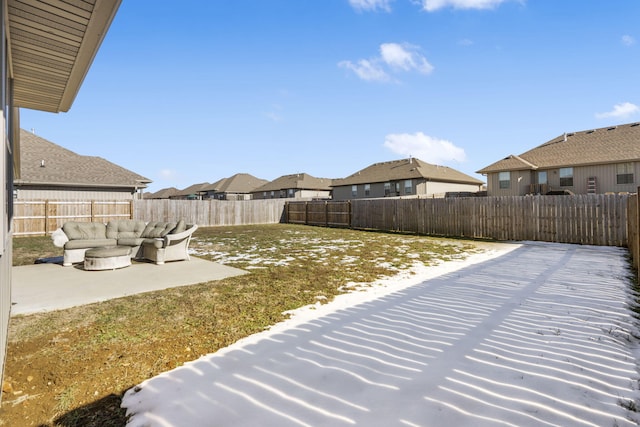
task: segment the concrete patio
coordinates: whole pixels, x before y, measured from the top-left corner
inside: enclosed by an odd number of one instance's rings
[[[140,293],[219,280],[229,277],[245,274],[245,271],[197,258],[192,256],[190,261],[177,261],[159,265],[143,262],[135,262],[129,267],[115,270],[97,271],[84,271],[82,266],[66,267],[53,263],[46,263],[15,267],[12,271],[12,316],[64,309],[85,304],[93,303]]]

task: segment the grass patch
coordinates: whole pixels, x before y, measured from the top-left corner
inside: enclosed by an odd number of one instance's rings
[[[127,418],[115,403],[124,391],[145,379],[222,348],[285,319],[284,312],[320,301],[329,301],[354,284],[368,283],[407,270],[416,264],[431,265],[439,261],[465,257],[470,253],[478,250],[472,242],[396,234],[278,224],[274,225],[198,228],[190,245],[197,256],[238,268],[246,269],[250,274],[202,284],[142,294],[50,313],[11,318],[6,374],[15,390],[38,397],[13,406],[14,396],[5,395],[0,415],[0,425],[74,425],[71,420],[81,419],[84,426],[123,425]],[[14,238],[14,265],[32,264],[39,257],[61,255],[61,250],[52,246],[49,238]]]

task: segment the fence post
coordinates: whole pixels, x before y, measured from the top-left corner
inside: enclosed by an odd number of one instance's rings
[[[329,213],[328,202],[326,201],[324,202],[325,206],[325,212],[324,216],[325,220],[325,227],[327,227],[329,226],[329,222],[328,219]]]
[[[134,201],[133,199],[129,201],[129,219],[132,220],[134,219]]]
[[[49,229],[49,200],[45,200],[45,204],[44,209],[45,210],[44,217],[45,224],[44,225],[44,234],[45,236],[48,235]]]
[[[308,225],[309,222],[308,221],[309,217],[308,219],[309,214],[308,209],[308,202],[304,202],[305,204],[305,225]]]

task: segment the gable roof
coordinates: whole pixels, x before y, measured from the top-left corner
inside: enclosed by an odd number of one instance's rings
[[[194,184],[182,190],[180,190],[176,193],[171,196],[171,197],[176,196],[183,196],[196,195],[206,191],[203,189],[210,185],[207,181],[204,183]]]
[[[158,192],[152,193],[144,193],[144,198],[147,199],[167,199],[174,195],[178,193],[179,191],[177,188],[173,187],[168,187],[170,188],[166,188],[156,191]]]
[[[10,51],[9,65],[13,82],[13,92],[14,106],[19,107],[54,112],[68,111],[76,96],[87,72],[122,0],[65,1],[61,0],[8,0],[6,4],[8,29],[8,43]]]
[[[246,173],[239,173],[230,177],[219,180],[203,189],[205,191],[220,193],[248,194],[257,188],[269,182],[267,180],[256,178],[256,177]]]
[[[435,165],[428,163],[416,158],[410,158],[373,164],[343,179],[334,180],[333,187],[342,186],[393,181],[411,179],[425,179],[429,181],[449,182],[479,185],[484,183],[482,181],[451,168],[444,166]]]
[[[15,180],[16,185],[32,184],[36,185],[61,185],[66,186],[144,188],[151,180],[99,157],[85,156],[77,154],[56,144],[25,130],[21,129],[20,134],[21,147],[20,178]]]
[[[276,191],[290,189],[321,190],[329,191],[331,188],[332,180],[327,178],[317,178],[305,173],[299,173],[297,174],[284,175],[255,189],[252,192]]]
[[[640,161],[640,123],[620,125],[563,134],[518,156],[510,156],[492,164],[478,171],[478,173],[486,173],[503,171],[578,166],[636,161]],[[521,160],[519,164],[513,161],[516,157]]]

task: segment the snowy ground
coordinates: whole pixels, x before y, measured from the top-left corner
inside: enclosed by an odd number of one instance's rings
[[[637,426],[635,408],[639,401],[636,340],[637,330],[632,310],[625,249],[527,242],[494,246],[489,252],[396,277],[339,297],[330,304],[307,307],[294,312],[291,319],[229,347],[144,382],[126,393],[122,403],[131,417],[127,426],[389,426]]]

